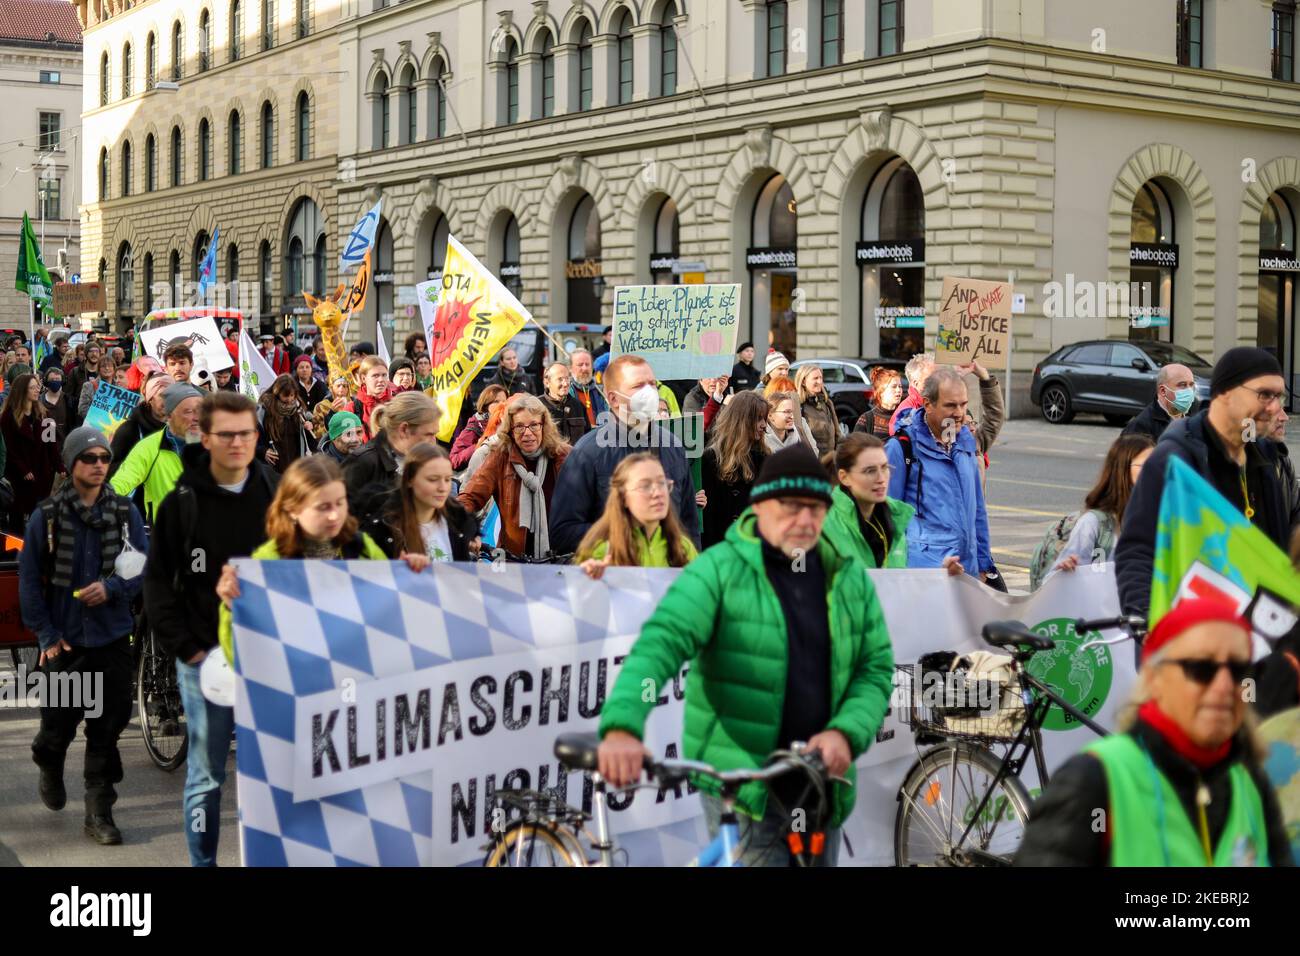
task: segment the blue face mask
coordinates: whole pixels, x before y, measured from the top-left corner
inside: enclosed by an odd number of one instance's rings
[[[46,386],[49,391],[53,392],[57,392],[61,390],[63,384],[61,380],[51,380]]]
[[[1190,387],[1173,391],[1172,405],[1179,414],[1184,415],[1192,408],[1196,400],[1195,387]]]

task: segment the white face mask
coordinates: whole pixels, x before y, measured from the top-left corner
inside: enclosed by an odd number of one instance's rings
[[[642,422],[647,422],[657,418],[659,409],[659,394],[657,388],[653,385],[648,383],[629,396],[622,393],[617,393],[627,401],[629,413],[638,420]]]

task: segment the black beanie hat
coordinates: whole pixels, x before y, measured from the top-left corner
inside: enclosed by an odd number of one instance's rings
[[[1211,378],[1210,394],[1212,398],[1236,387],[1253,378],[1265,375],[1273,375],[1282,376],[1282,370],[1277,358],[1271,353],[1261,348],[1248,346],[1239,346],[1228,350],[1215,364]]]
[[[829,505],[833,502],[831,484],[815,453],[802,443],[782,449],[766,457],[750,495],[750,504],[774,498],[791,497],[820,499]]]

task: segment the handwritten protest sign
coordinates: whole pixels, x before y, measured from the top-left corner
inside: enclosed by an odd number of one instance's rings
[[[611,356],[634,353],[646,359],[660,381],[672,379],[694,379],[729,374],[733,365],[738,326],[740,295],[740,284],[700,284],[696,285],[655,285],[619,287],[615,289]]]
[[[78,315],[84,313],[106,311],[106,296],[103,284],[96,282],[90,283],[56,283],[53,288],[52,314],[60,316]]]
[[[155,357],[161,362],[168,347],[174,344],[183,344],[190,348],[196,361],[203,358],[209,371],[214,373],[231,367],[235,364],[225,346],[223,338],[212,316],[203,316],[153,328],[140,332],[140,341],[145,354]]]
[[[140,396],[130,390],[101,382],[95,392],[84,423],[99,430],[107,436],[111,438],[116,430],[131,414],[139,403]]]
[[[1013,286],[1009,283],[948,276],[943,281],[938,330],[935,345],[935,357],[938,364],[959,365],[977,361],[986,366],[1005,364],[1008,346]]]

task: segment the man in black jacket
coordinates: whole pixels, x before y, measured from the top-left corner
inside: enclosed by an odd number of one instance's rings
[[[1144,466],[1125,512],[1121,534],[1115,551],[1116,573],[1120,602],[1125,613],[1148,616],[1158,517],[1169,457],[1177,457],[1192,467],[1285,552],[1293,527],[1275,467],[1277,448],[1268,438],[1285,394],[1283,377],[1277,359],[1265,350],[1239,346],[1225,353],[1213,370],[1210,407],[1193,417],[1170,424]]]
[[[499,352],[497,372],[484,384],[499,384],[507,390],[508,396],[520,393],[536,394],[536,388],[531,376],[520,368],[517,352],[514,348],[507,346]]]
[[[572,379],[568,366],[559,361],[550,365],[544,373],[545,391],[541,400],[564,440],[572,446],[591,429],[583,406],[570,393]]]
[[[255,405],[238,393],[218,392],[204,397],[200,420],[202,446],[188,445],[182,454],[184,469],[173,490],[158,508],[143,585],[148,622],[158,640],[175,658],[181,699],[187,716],[188,760],[184,799],[184,821],[191,862],[193,866],[215,866],[219,833],[220,799],[234,724],[234,709],[210,703],[200,690],[200,665],[218,642],[219,600],[215,591],[223,566],[233,557],[247,556],[266,539],[265,518],[280,478],[274,470],[254,460],[257,437]]]
[[[600,425],[577,442],[557,477],[549,532],[553,551],[558,554],[573,553],[590,527],[603,513],[614,469],[623,458],[638,451],[651,451],[660,459],[668,479],[674,483],[671,492],[672,503],[680,520],[695,544],[699,546],[699,515],[690,465],[682,442],[668,431],[655,426],[659,399],[654,372],[644,358],[626,353],[611,361],[606,372],[604,383],[611,411]]]
[[[1195,379],[1190,369],[1183,365],[1171,363],[1161,367],[1157,373],[1156,382],[1156,395],[1151,404],[1138,413],[1123,429],[1122,434],[1148,434],[1155,442],[1159,439],[1172,420],[1184,418],[1195,404]]]

